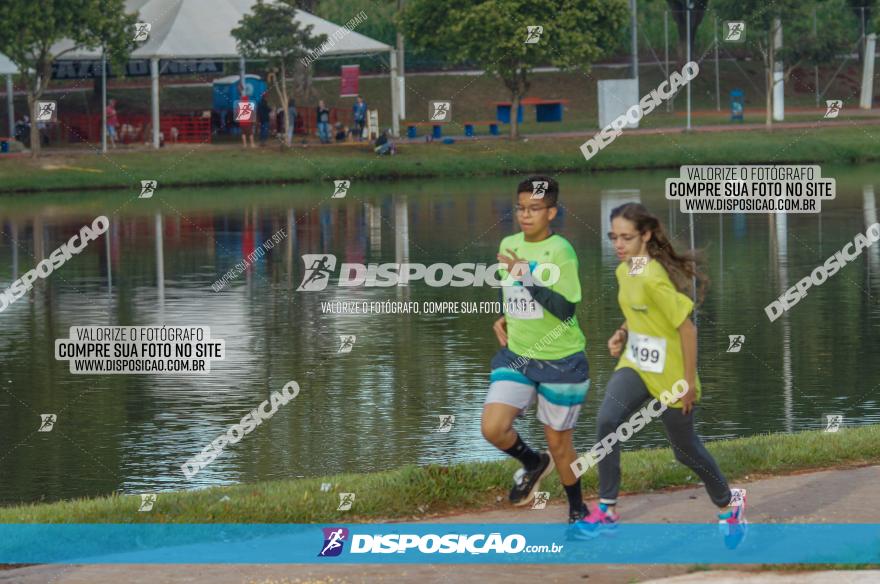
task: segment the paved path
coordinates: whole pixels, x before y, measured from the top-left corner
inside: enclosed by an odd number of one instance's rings
[[[591,584],[613,584],[631,582],[656,582],[658,578],[681,576],[663,583],[752,584],[758,582],[776,584],[863,583],[880,582],[880,572],[853,572],[800,574],[786,571],[780,575],[764,573],[740,573],[755,568],[748,566],[734,566],[737,571],[697,572],[690,574],[692,565],[524,565],[514,567],[501,565],[390,565],[362,566],[338,565],[146,565],[33,566],[0,572],[0,584],[276,584],[391,582],[417,582],[421,584],[449,584],[461,582],[477,582],[485,584],[538,581],[542,584],[580,582]],[[741,482],[733,485],[748,488],[749,520],[753,522],[880,523],[880,465],[796,474]],[[620,510],[628,521],[643,523],[694,522],[713,521],[715,512],[703,488],[683,488],[621,497]],[[562,521],[566,514],[564,505],[552,504],[542,511],[506,507],[478,513],[455,514],[429,520],[436,523],[552,523]]]

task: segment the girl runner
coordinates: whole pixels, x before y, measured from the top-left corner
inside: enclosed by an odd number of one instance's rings
[[[694,305],[688,295],[695,277],[699,283],[698,299],[702,299],[707,278],[698,270],[692,254],[679,254],[674,250],[660,221],[641,204],[629,203],[612,209],[610,238],[621,262],[616,271],[619,288],[618,301],[626,320],[607,342],[612,357],[621,358],[608,384],[598,416],[598,440],[613,433],[651,398],[671,389],[677,380],[685,379],[689,392],[663,412],[662,420],[676,459],[690,468],[701,478],[711,499],[723,511],[718,515],[723,531],[733,532],[744,522],[745,490],[731,489],[716,462],[704,447],[694,428],[694,407],[701,395],[701,385],[696,370],[696,328],[689,317]],[[619,448],[615,448],[598,463],[600,505],[574,525],[588,535],[614,527],[618,521],[616,506],[621,477]]]

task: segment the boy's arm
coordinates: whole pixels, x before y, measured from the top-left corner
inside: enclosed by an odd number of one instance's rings
[[[555,316],[561,321],[565,321],[574,316],[576,309],[576,304],[569,301],[563,296],[547,287],[534,285],[529,286],[524,286],[529,292],[534,300],[540,304],[543,308]]]

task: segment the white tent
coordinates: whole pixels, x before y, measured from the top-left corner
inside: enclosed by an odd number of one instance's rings
[[[13,84],[12,75],[17,74],[18,70],[17,66],[13,63],[4,55],[0,53],[0,75],[6,75],[6,81],[7,102],[8,116],[8,121],[10,137],[14,134],[14,117],[13,94]]]
[[[126,12],[138,14],[138,22],[150,23],[151,27],[148,39],[132,52],[131,59],[149,59],[152,82],[153,147],[159,145],[159,101],[158,97],[159,59],[242,59],[236,49],[236,42],[230,31],[238,26],[243,15],[249,13],[256,0],[126,0]],[[389,52],[391,68],[392,124],[395,135],[399,132],[399,94],[396,51],[390,46],[303,11],[298,10],[295,18],[304,27],[312,24],[312,35],[326,34],[330,40],[321,56],[328,57]],[[71,51],[62,55],[60,59],[95,60],[103,58],[100,48]],[[55,54],[70,48],[73,41],[63,41],[52,47]]]

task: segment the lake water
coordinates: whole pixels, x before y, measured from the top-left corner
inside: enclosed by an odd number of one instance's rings
[[[354,182],[345,198],[331,199],[332,184],[158,191],[153,199],[138,199],[136,192],[71,193],[0,198],[0,287],[5,288],[99,214],[111,217],[111,229],[0,314],[0,503],[179,489],[272,479],[382,470],[406,464],[445,464],[502,457],[480,436],[479,419],[491,357],[497,347],[490,314],[322,314],[322,301],[495,301],[498,291],[487,287],[433,288],[421,282],[393,288],[339,288],[332,284],[320,292],[297,292],[305,272],[301,255],[331,253],[341,262],[493,263],[499,240],[516,229],[511,213],[515,177],[369,184]],[[698,431],[708,440],[819,428],[828,414],[843,414],[845,426],[880,422],[880,331],[880,246],[871,247],[772,324],[763,307],[876,221],[880,173],[875,167],[823,168],[823,175],[837,178],[837,199],[824,203],[821,214],[695,215],[695,242],[704,251],[713,287],[699,313],[699,366],[705,397],[698,411]],[[595,441],[595,415],[615,361],[607,355],[606,340],[622,320],[616,300],[615,258],[605,237],[609,209],[627,200],[641,200],[667,221],[671,231],[685,247],[690,236],[688,217],[663,198],[663,180],[677,170],[562,177],[562,212],[555,228],[572,242],[579,256],[583,299],[576,314],[586,335],[593,385],[574,435],[580,452]],[[54,340],[67,337],[71,325],[209,325],[212,337],[225,340],[226,359],[214,362],[209,375],[75,375],[54,356]],[[179,466],[290,380],[299,382],[301,394],[189,481]],[[281,228],[289,235],[218,293],[211,285]],[[625,448],[665,445],[661,424],[653,424],[630,440]],[[532,411],[517,427],[528,440],[543,445],[542,430]],[[58,415],[52,432],[38,432],[42,413]],[[746,335],[741,352],[728,352],[728,335]],[[451,432],[436,432],[441,414],[456,416]],[[339,353],[341,335],[357,335],[352,352]]]

